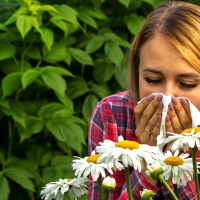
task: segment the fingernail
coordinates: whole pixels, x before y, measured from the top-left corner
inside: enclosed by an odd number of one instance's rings
[[[173,96],[171,96],[171,102],[175,105],[179,104],[178,103],[178,100]]]
[[[181,98],[181,102],[183,106],[188,106],[188,102],[185,98]]]
[[[158,95],[156,99],[158,103],[159,102],[162,100],[163,96],[161,93],[159,96]]]
[[[169,115],[167,114],[165,119],[167,123],[168,122],[170,121]]]
[[[174,110],[174,107],[172,103],[170,101],[168,108],[169,106],[169,110],[172,111]]]
[[[146,99],[148,102],[152,100],[154,97],[154,96],[155,95],[152,94],[148,95],[148,97]]]
[[[158,121],[157,119],[158,123],[160,123],[162,118],[160,114],[158,117]]]
[[[158,110],[161,110],[163,106],[163,102],[161,101],[158,106]]]

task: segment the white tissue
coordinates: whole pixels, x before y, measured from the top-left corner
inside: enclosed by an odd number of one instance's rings
[[[157,136],[157,146],[161,152],[165,144],[166,135],[165,120],[167,114],[168,108],[168,106],[171,101],[171,96],[173,95],[166,96],[164,94],[162,99],[164,107],[162,113],[162,118],[160,131],[160,135]],[[192,104],[188,98],[184,97],[184,98],[188,100],[190,108],[192,120],[192,126],[193,128],[198,126],[199,124],[200,126],[200,113],[198,109]],[[163,93],[154,93],[153,92],[154,96],[156,96]],[[141,102],[143,99],[141,101],[137,102],[137,104]],[[177,97],[179,99],[183,97]]]

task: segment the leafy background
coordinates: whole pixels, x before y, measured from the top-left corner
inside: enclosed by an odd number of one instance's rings
[[[91,114],[98,101],[107,96],[125,89],[126,70],[128,49],[133,38],[148,13],[160,4],[163,0],[43,0],[39,1],[27,0],[0,0],[0,7],[0,121],[0,200],[22,200],[26,199],[35,200],[40,199],[40,193],[42,186],[51,181],[55,181],[59,178],[74,178],[74,173],[71,168],[72,156],[77,155],[82,157],[87,156],[87,133]],[[198,0],[194,0],[193,3],[198,3]],[[86,195],[81,198],[87,199]]]

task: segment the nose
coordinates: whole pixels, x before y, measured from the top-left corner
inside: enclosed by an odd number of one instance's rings
[[[172,83],[166,83],[163,89],[163,92],[162,93],[167,96],[171,95],[176,96],[177,96],[176,86]]]

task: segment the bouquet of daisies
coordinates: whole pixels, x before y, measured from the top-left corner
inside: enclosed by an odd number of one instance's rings
[[[106,176],[106,171],[112,175],[114,170],[124,170],[128,195],[129,200],[133,200],[132,195],[129,174],[130,176],[129,165],[140,172],[143,169],[145,162],[147,166],[146,174],[152,178],[155,179],[159,178],[161,181],[167,188],[175,200],[178,199],[177,185],[186,185],[188,180],[194,179],[196,185],[197,197],[200,200],[198,174],[199,172],[197,168],[200,167],[200,163],[196,161],[196,152],[197,148],[200,149],[200,127],[185,130],[180,134],[173,133],[166,139],[165,143],[171,142],[170,150],[165,153],[160,152],[158,148],[128,140],[124,140],[122,136],[118,136],[118,142],[114,142],[109,140],[105,140],[99,144],[90,156],[83,158],[77,157],[73,160],[72,167],[75,171],[75,175],[78,178],[70,179],[59,179],[58,181],[49,183],[41,190],[42,199],[47,200],[55,199],[58,200],[64,200],[70,198],[74,198],[76,199],[89,192],[86,183],[90,174],[93,180],[98,182],[100,196],[102,200],[106,199],[110,191],[114,191],[116,184],[115,179]],[[152,191],[144,189],[140,194],[143,200],[151,200],[154,195]],[[185,153],[190,147],[192,152],[192,159],[188,153],[179,154],[180,147]],[[166,181],[172,177],[173,191]],[[104,179],[102,184],[102,178]]]

